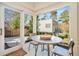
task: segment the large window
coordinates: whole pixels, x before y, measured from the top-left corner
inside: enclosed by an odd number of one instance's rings
[[[20,13],[14,10],[6,8],[4,8],[4,16],[5,20],[4,18],[4,23],[5,37],[5,49],[6,49],[16,46],[20,43],[20,38],[19,40],[20,36]]]
[[[64,7],[59,9],[57,9],[57,17],[56,22],[58,23],[58,27],[57,32],[58,30],[58,35],[63,38],[68,38],[69,36],[69,6]]]
[[[24,19],[25,17],[24,22],[24,35],[27,36],[31,33],[33,32],[33,17],[31,15],[25,14],[24,15]]]
[[[67,7],[63,7],[53,11],[39,14],[37,16],[37,33],[40,34],[49,33],[47,34],[51,33],[56,36],[58,36],[64,39],[68,39],[69,37],[69,6],[65,6]]]

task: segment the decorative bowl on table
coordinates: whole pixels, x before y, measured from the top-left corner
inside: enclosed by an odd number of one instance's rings
[[[42,35],[41,38],[41,40],[51,40],[51,35]]]

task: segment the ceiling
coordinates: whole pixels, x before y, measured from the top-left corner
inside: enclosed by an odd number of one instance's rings
[[[27,3],[21,3],[23,6],[27,8],[26,4],[27,5],[31,6],[30,7],[30,9],[31,9],[35,11],[36,11],[40,9],[44,8],[50,5],[55,4],[55,2],[29,2]]]
[[[37,11],[43,8],[47,7],[51,5],[53,5],[59,2],[5,2],[5,4],[8,3],[6,4],[11,4],[18,5],[22,7],[27,8],[33,11]]]

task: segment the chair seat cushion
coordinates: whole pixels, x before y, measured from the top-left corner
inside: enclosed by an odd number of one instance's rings
[[[62,56],[69,56],[69,50],[58,46],[55,46],[53,50],[53,53],[55,53]]]

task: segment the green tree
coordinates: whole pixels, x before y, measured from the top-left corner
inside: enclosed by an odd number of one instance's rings
[[[14,29],[21,27],[20,26],[20,14],[18,13],[14,13],[12,18],[11,19],[10,23],[9,23],[11,28]]]
[[[68,34],[69,32],[69,12],[70,11],[67,10],[63,11],[60,15],[60,20],[61,18],[64,22],[62,23],[66,24],[65,32],[66,32],[67,35],[66,36],[67,38],[68,36],[67,32]]]
[[[61,14],[60,20],[61,19],[65,20],[63,21],[67,23],[68,23],[69,19],[69,14],[68,10],[66,10],[62,13]]]
[[[54,21],[55,20],[57,19],[57,12],[56,11],[52,11],[51,13]]]

